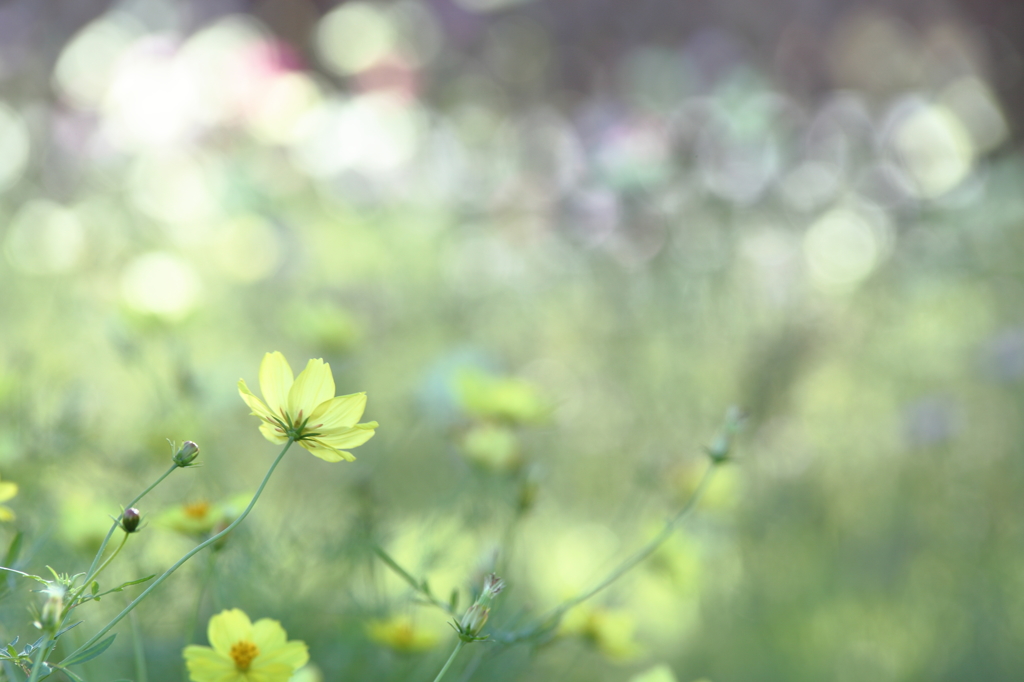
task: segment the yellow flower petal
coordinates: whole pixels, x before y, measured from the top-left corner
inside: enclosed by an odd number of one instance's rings
[[[259,376],[260,390],[267,405],[274,414],[279,417],[281,408],[287,409],[287,398],[293,385],[294,377],[291,367],[280,352],[276,351],[265,355],[260,367]]]
[[[298,443],[315,456],[327,462],[352,461],[356,459],[351,453],[330,448],[319,444],[311,440],[303,440]]]
[[[377,422],[362,423],[345,429],[329,430],[318,430],[319,435],[314,439],[325,446],[337,449],[342,449],[356,447],[363,444],[373,437],[378,426]]]
[[[15,515],[11,509],[6,506],[0,505],[0,522],[10,521],[15,519]]]
[[[17,484],[10,482],[0,482],[0,502],[6,501],[17,495],[18,489]]]
[[[283,663],[275,662],[261,662],[262,656],[258,656],[254,661],[244,679],[248,682],[288,682],[295,668]]]
[[[239,609],[230,609],[213,616],[210,620],[208,626],[208,640],[215,651],[228,655],[232,645],[243,640],[251,640],[253,627],[249,617]]]
[[[364,412],[367,400],[365,392],[350,395],[334,397],[319,404],[310,417],[309,424],[315,431],[322,433],[324,429],[349,428],[356,424]]]
[[[300,410],[304,418],[310,416],[322,402],[329,400],[334,397],[335,385],[329,365],[321,359],[311,359],[304,370],[297,377],[288,394],[288,411],[292,419],[299,419]]]
[[[238,676],[238,672],[232,660],[227,656],[219,653],[209,647],[190,645],[185,648],[183,652],[190,677],[198,682],[219,682],[223,680],[235,680]]]
[[[283,664],[289,667],[289,673],[305,665],[309,661],[308,648],[304,642],[295,640],[287,642],[283,641],[272,649],[267,649],[265,654],[261,654],[257,660],[261,666],[269,664]],[[282,636],[286,635],[282,629]]]
[[[272,419],[276,418],[280,419],[280,415],[275,415],[264,402],[252,393],[243,379],[239,379],[238,386],[239,393],[242,398],[250,408],[253,414],[263,419]]]
[[[261,651],[267,651],[275,647],[282,646],[286,642],[287,636],[285,631],[279,622],[275,620],[267,618],[263,618],[255,622],[252,627],[252,641]]]

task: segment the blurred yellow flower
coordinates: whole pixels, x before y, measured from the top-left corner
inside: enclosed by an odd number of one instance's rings
[[[17,483],[5,482],[0,481],[0,502],[4,502],[11,499],[17,495],[18,489]],[[0,504],[0,522],[9,521],[13,520],[15,516],[14,512],[7,506]]]
[[[662,664],[653,667],[630,678],[629,682],[677,682],[677,679],[669,666]]]
[[[364,411],[366,403],[365,392],[334,397],[335,385],[329,365],[321,359],[311,359],[298,377],[294,377],[291,367],[279,351],[265,354],[259,370],[260,387],[264,400],[257,398],[241,378],[238,384],[240,396],[262,421],[260,430],[269,441],[280,444],[292,439],[316,456],[328,462],[352,461],[356,458],[344,449],[362,445],[374,435],[378,422],[356,423]]]
[[[463,452],[468,459],[481,466],[495,471],[512,472],[518,470],[522,463],[518,438],[512,429],[502,424],[482,423],[471,426],[464,435],[461,442]]]
[[[159,525],[189,536],[203,536],[222,526],[230,524],[247,505],[252,497],[252,493],[236,495],[225,502],[213,503],[204,499],[199,499],[170,508],[158,515],[155,522]]]
[[[570,611],[565,618],[560,629],[560,634],[580,636],[592,644],[609,659],[623,661],[633,658],[640,653],[641,648],[634,638],[635,623],[632,617],[625,612],[599,607],[582,606]]]
[[[247,615],[239,609],[230,609],[211,617],[208,626],[208,639],[212,647],[188,645],[183,652],[191,680],[195,682],[288,682],[294,672],[308,662],[308,649],[303,641],[286,641],[287,634],[278,621],[264,618],[252,623]]]
[[[434,647],[439,641],[439,637],[435,632],[416,626],[411,618],[406,615],[397,615],[387,619],[371,621],[367,626],[367,635],[374,641],[401,653],[409,653],[425,651]]]

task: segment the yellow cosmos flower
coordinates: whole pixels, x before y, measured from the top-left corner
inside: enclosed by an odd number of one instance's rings
[[[0,502],[4,502],[12,498],[17,495],[18,489],[17,483],[5,482],[0,481]],[[0,522],[9,521],[13,520],[15,516],[14,512],[8,507],[0,504]]]
[[[294,672],[308,662],[308,649],[303,641],[287,641],[287,634],[278,621],[264,618],[252,623],[247,615],[239,609],[230,609],[213,616],[208,623],[208,637],[211,647],[192,645],[186,647],[183,652],[191,680],[195,682],[287,682]]]
[[[365,392],[335,397],[335,386],[329,365],[321,359],[312,359],[298,376],[293,378],[292,369],[280,351],[265,354],[259,370],[259,381],[264,400],[257,398],[240,378],[238,385],[241,397],[262,421],[260,431],[271,442],[283,444],[290,438],[318,457],[329,462],[352,461],[356,458],[344,449],[362,445],[374,435],[378,422],[357,423],[364,411],[366,403]]]

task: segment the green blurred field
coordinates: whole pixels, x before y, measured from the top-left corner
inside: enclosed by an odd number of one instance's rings
[[[443,613],[423,604],[372,552],[378,543],[444,600],[455,588],[464,607],[491,569],[508,581],[486,629],[497,640],[592,584],[654,533],[692,492],[729,406],[747,411],[747,428],[694,514],[655,556],[571,614],[561,634],[542,645],[471,644],[447,680],[624,682],[657,664],[668,664],[679,682],[1008,680],[1024,669],[1024,467],[1021,410],[1024,400],[1024,160],[963,26],[915,45],[923,62],[943,45],[964,58],[913,80],[866,81],[840,69],[835,90],[811,97],[790,91],[725,33],[706,32],[677,46],[637,46],[616,63],[605,92],[567,93],[551,77],[560,45],[530,13],[487,13],[471,49],[431,4],[409,0],[391,5],[350,3],[317,21],[308,64],[253,15],[232,15],[188,27],[138,2],[100,15],[71,41],[35,48],[37,60],[0,97],[0,478],[20,486],[0,531],[0,548],[23,532],[19,570],[83,572],[119,507],[169,466],[169,440],[198,442],[202,467],[177,472],[140,506],[149,524],[110,568],[103,585],[162,572],[196,542],[169,527],[165,516],[182,504],[246,499],[276,454],[235,390],[239,377],[254,387],[264,352],[282,350],[296,370],[320,356],[333,368],[339,394],[366,390],[378,432],[350,464],[327,464],[293,447],[255,509],[219,553],[196,556],[123,623],[109,652],[80,668],[85,680],[140,679],[131,644],[139,636],[150,682],[184,680],[181,653],[191,629],[226,607],[277,620],[311,647],[311,680],[431,680],[456,642]],[[0,599],[0,643],[34,640],[32,583],[10,576]],[[127,604],[132,588],[85,607],[69,642],[81,643]],[[425,639],[417,651],[397,651],[373,634],[373,623],[405,617]],[[882,13],[848,19],[844,60],[871,66],[856,30],[900,24]],[[9,665],[0,680],[25,679]]]

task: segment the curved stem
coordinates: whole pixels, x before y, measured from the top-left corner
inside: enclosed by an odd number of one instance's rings
[[[126,532],[121,542],[111,555],[97,568],[88,582],[86,582],[82,589],[84,590],[92,580],[94,580],[118,554],[124,546],[130,534]]]
[[[88,585],[98,572],[96,567],[100,560],[112,535],[119,526],[116,520],[112,525],[105,538],[101,544],[86,574],[84,585]],[[125,508],[131,508],[140,500],[150,492],[174,471],[180,467],[176,464],[172,464],[172,466],[153,483],[128,503]]]
[[[435,678],[433,682],[440,682],[457,656],[461,649],[465,643],[461,638],[457,643],[453,651],[446,662],[444,666]]]
[[[134,600],[105,626],[84,644],[67,656],[64,660],[72,657],[94,644],[123,618],[127,615],[158,586],[194,555],[214,543],[232,530],[245,519],[261,495],[275,469],[294,441],[289,440],[268,470],[250,503],[237,519],[220,532],[212,536],[184,555],[181,559],[168,569]]]
[[[40,647],[37,654],[27,682],[37,682],[43,662],[44,657],[51,644],[47,642],[47,645]]]
[[[120,525],[116,519],[101,544],[86,574],[82,584],[67,602],[71,606],[66,611],[60,624],[60,628],[64,627],[72,609],[77,604],[80,597],[95,578],[117,554],[123,546],[127,538],[127,532],[118,549],[97,569],[99,563],[112,536]],[[156,487],[174,471],[180,467],[176,464],[173,465],[151,484],[128,503],[126,509],[132,507]],[[44,646],[40,648],[40,654],[39,663],[49,656],[56,644],[56,639],[52,639]],[[30,681],[35,682],[38,675],[39,665],[34,665]]]
[[[499,640],[504,645],[508,646],[554,629],[567,611],[592,597],[612,584],[630,570],[654,553],[673,533],[677,524],[691,511],[701,498],[714,473],[720,462],[713,459],[688,501],[665,524],[661,531],[646,544],[623,561],[596,585],[550,610],[532,626]]]
[[[613,583],[638,564],[650,556],[674,531],[677,524],[695,505],[703,495],[705,489],[717,467],[716,463],[712,461],[687,503],[670,519],[666,523],[660,532],[645,545],[612,570],[607,577],[595,586],[558,606],[550,612],[549,617],[559,617],[573,607],[589,599]]]

